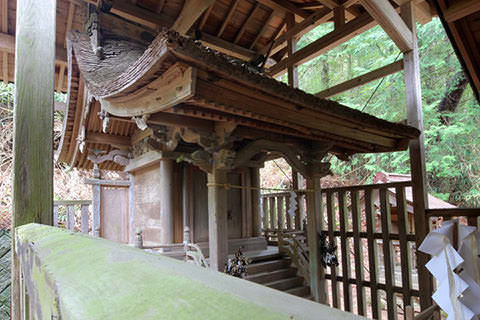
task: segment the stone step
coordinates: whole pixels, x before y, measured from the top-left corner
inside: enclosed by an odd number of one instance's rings
[[[287,293],[301,297],[309,297],[310,295],[310,290],[309,286],[301,286],[297,287],[286,290],[284,291]]]
[[[247,266],[247,274],[252,275],[260,273],[273,271],[284,268],[289,267],[291,263],[290,259],[285,258],[283,259],[266,261],[253,263]]]
[[[296,271],[298,271],[294,268],[291,267],[287,268],[281,269],[273,271],[261,273],[253,275],[247,275],[246,280],[252,281],[261,284],[270,283],[281,279],[288,278],[296,276]]]
[[[286,290],[304,285],[304,279],[301,277],[296,276],[296,277],[287,278],[268,283],[265,283],[265,286],[279,290],[285,291]]]

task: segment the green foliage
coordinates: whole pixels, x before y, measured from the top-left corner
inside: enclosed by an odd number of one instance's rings
[[[469,86],[463,96],[457,111],[450,115],[450,122],[447,126],[441,121],[437,106],[444,96],[448,83],[461,68],[442,26],[438,18],[425,25],[418,25],[425,135],[426,165],[431,192],[438,197],[461,206],[480,206],[480,150],[479,146],[480,128],[480,109]],[[361,35],[299,67],[299,82],[300,88],[310,93],[315,93],[393,62],[401,57],[398,49],[381,28],[377,26]],[[403,71],[338,95],[331,98],[348,106],[390,121],[402,121],[406,119],[405,94]],[[409,173],[410,167],[408,151],[404,152],[357,155],[353,156],[350,162],[345,162],[332,158],[332,166],[334,173],[345,178],[371,182],[372,175],[378,171]],[[303,47],[332,30],[332,24],[318,26],[299,41],[299,47]]]

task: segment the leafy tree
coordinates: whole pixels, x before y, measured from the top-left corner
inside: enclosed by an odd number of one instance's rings
[[[464,76],[460,65],[439,20],[434,18],[430,23],[418,26],[419,49],[420,53],[426,156],[426,164],[430,190],[435,195],[452,203],[463,206],[480,206],[480,150],[479,145],[480,129],[478,125],[480,118],[479,106]],[[325,54],[318,57],[299,67],[299,87],[310,93],[315,93],[327,88],[388,64],[402,58],[398,49],[381,28],[377,26]],[[406,119],[405,92],[403,71],[338,95],[331,98],[341,103],[389,121],[402,121]],[[350,163],[332,159],[333,169],[336,174],[347,179],[354,179],[368,182],[375,172],[380,171],[408,173],[410,169],[408,152],[370,154],[353,156]],[[326,24],[316,28],[299,40],[300,48],[333,30],[333,24]]]

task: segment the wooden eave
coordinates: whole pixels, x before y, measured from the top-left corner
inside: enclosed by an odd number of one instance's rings
[[[139,45],[116,40],[105,40],[105,59],[98,59],[91,49],[88,35],[73,31],[71,38],[71,61],[78,61],[80,73],[90,94],[102,104],[103,109],[115,117],[116,121],[132,124],[131,117],[149,114],[163,125],[179,126],[179,122],[171,120],[172,115],[184,119],[187,125],[193,118],[208,123],[223,122],[231,122],[237,125],[236,134],[242,133],[242,138],[255,139],[244,127],[265,134],[289,137],[293,141],[304,143],[326,142],[334,144],[333,152],[345,155],[363,153],[405,150],[409,140],[418,136],[418,129],[382,120],[332,101],[319,98],[288,86],[248,66],[245,62],[204,47],[187,37],[183,37],[174,32],[166,32],[158,36],[143,53]],[[97,121],[97,125],[86,129],[90,132],[98,131],[101,126],[100,120],[89,119],[92,123]],[[127,136],[129,129],[119,134]],[[90,113],[94,118],[99,110]],[[108,132],[114,136],[120,133]],[[100,108],[97,102],[94,108]]]
[[[222,52],[247,61],[257,58],[261,54],[267,54],[273,42],[267,66],[271,66],[285,58],[287,42],[292,37],[297,39],[320,24],[334,21],[334,12],[342,5],[345,9],[345,21],[349,22],[365,14],[365,10],[358,0],[339,1],[335,0],[322,1],[306,0],[216,0],[198,17],[194,14],[187,25],[191,25],[188,34],[197,36],[203,44]],[[100,29],[107,35],[119,35],[126,39],[147,44],[160,30],[177,25],[183,17],[182,12],[189,2],[182,0],[166,1],[144,0],[115,0],[111,9],[101,13]],[[55,71],[56,91],[67,92],[66,35],[70,30],[84,30],[87,19],[87,4],[97,5],[101,1],[91,0],[57,0],[57,32],[56,41],[57,55]],[[16,17],[16,0],[1,0],[0,21],[0,80],[13,83]],[[413,0],[419,9],[417,19],[422,23],[429,20],[429,4],[424,0]],[[292,29],[287,30],[286,23],[288,14],[293,14],[296,23]],[[390,0],[396,6],[405,0]]]
[[[478,101],[480,102],[480,1],[474,0],[430,0],[432,1],[450,40],[458,58],[461,63]]]

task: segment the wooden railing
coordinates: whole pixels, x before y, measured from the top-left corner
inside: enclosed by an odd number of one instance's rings
[[[278,240],[278,232],[280,231],[284,232],[297,231],[302,229],[301,213],[303,210],[304,195],[300,193],[294,197],[297,203],[294,215],[289,214],[291,197],[291,193],[287,192],[264,194],[261,196],[262,202],[262,230],[266,239],[269,244],[277,244]]]
[[[285,254],[291,258],[293,265],[297,268],[298,272],[305,280],[306,284],[310,284],[309,267],[309,259],[308,250],[307,246],[305,233],[303,231],[285,232],[280,231],[278,234],[278,242],[279,252]]]
[[[339,245],[337,253],[339,267],[329,267],[326,276],[329,281],[332,306],[377,319],[385,318],[396,319],[399,312],[403,314],[406,306],[412,305],[417,310],[418,302],[413,299],[419,295],[417,278],[412,277],[417,272],[412,266],[412,259],[415,248],[415,237],[413,228],[410,226],[406,198],[406,188],[411,186],[411,182],[396,182],[398,183],[380,184],[334,188],[321,190],[325,206],[322,230],[328,237],[328,241]],[[395,208],[394,219],[392,219],[391,207]]]
[[[142,230],[137,230],[136,233],[134,246],[139,249],[161,251],[163,254],[165,250],[175,253],[182,252],[183,258],[186,262],[190,262],[196,265],[201,267],[208,268],[209,266],[206,258],[205,258],[201,249],[198,245],[190,242],[190,237],[185,235],[189,234],[189,230],[186,228],[184,231],[184,237],[185,241],[183,243],[161,244],[157,244],[150,246],[144,246],[143,241]]]
[[[93,230],[90,220],[90,207],[93,201],[89,200],[62,200],[60,201],[54,201],[53,212],[53,223],[55,227],[59,227],[64,228],[75,231],[79,231],[83,233],[89,233],[90,230]]]
[[[443,220],[449,220],[454,218],[458,218],[465,224],[472,226],[478,227],[479,225],[480,212],[480,208],[448,208],[446,209],[430,209],[426,210],[427,216],[429,220],[430,224],[430,228],[434,228],[439,217]]]
[[[403,182],[322,189],[323,215],[321,219],[321,230],[329,242],[337,245],[336,253],[339,263],[339,267],[327,267],[326,272],[327,286],[329,290],[329,302],[331,306],[377,319],[385,318],[396,319],[398,314],[404,314],[405,306],[413,306],[415,311],[419,311],[418,297],[419,293],[417,272],[413,264],[415,253],[415,238],[413,222],[413,216],[407,213],[406,188],[411,187],[411,181]],[[303,254],[307,249],[300,246],[296,235],[290,235],[289,220],[284,214],[290,193],[263,194],[263,223],[265,235],[271,244],[280,237],[280,246],[288,249],[287,253],[298,268],[301,275],[308,279],[307,269],[308,255]]]

